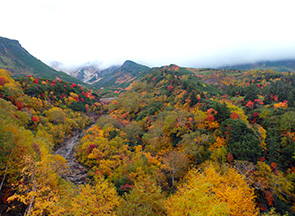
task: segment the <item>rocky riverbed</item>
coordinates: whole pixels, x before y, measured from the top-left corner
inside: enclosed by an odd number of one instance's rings
[[[79,132],[75,135],[74,135],[65,141],[62,146],[54,152],[54,154],[58,154],[64,157],[67,161],[67,166],[69,167],[68,172],[64,173],[62,177],[72,182],[76,185],[83,184],[87,182],[88,177],[87,173],[87,169],[82,165],[79,163],[75,156],[76,152],[76,148],[82,135],[83,135],[83,132]]]

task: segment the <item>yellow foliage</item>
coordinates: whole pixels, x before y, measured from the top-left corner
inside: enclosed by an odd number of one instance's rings
[[[156,216],[166,215],[162,203],[163,198],[164,200],[164,196],[161,192],[161,189],[155,182],[148,178],[144,178],[141,182],[136,182],[133,188],[130,193],[124,195],[118,208],[117,213],[118,215],[123,216],[136,215],[140,216],[149,215],[158,215]]]
[[[6,78],[5,79],[7,83],[13,83],[14,84],[15,83],[14,79],[11,78],[11,73],[9,71],[2,69],[0,69],[0,77]]]
[[[216,140],[215,141],[209,148],[210,151],[214,151],[217,147],[218,148],[225,146],[226,148],[226,141],[223,137],[219,137],[215,135],[212,136],[214,136]]]
[[[256,124],[254,129],[255,133],[257,129],[258,134],[256,134],[256,135],[260,141],[260,145],[265,151],[266,149],[266,145],[265,141],[266,137],[266,131],[261,125],[257,124]]]
[[[249,125],[248,118],[245,114],[242,108],[240,108],[237,106],[236,106],[230,102],[228,101],[222,101],[225,102],[227,106],[231,112],[235,112],[239,117],[242,120],[248,125]]]
[[[26,215],[43,215],[49,212],[53,215],[58,215],[57,212],[64,211],[59,204],[60,200],[60,196],[64,193],[64,187],[59,180],[58,173],[65,171],[65,166],[66,160],[59,155],[52,155],[48,154],[40,162],[36,162],[29,156],[23,157],[26,164],[22,171],[22,179],[20,179],[20,183],[15,186],[17,190],[16,194],[7,199],[11,201],[16,199],[28,206],[26,210]],[[25,184],[21,182],[26,182]]]
[[[246,215],[252,216],[257,214],[257,209],[255,208],[254,197],[254,190],[249,188],[245,181],[243,176],[238,173],[234,168],[226,168],[223,173],[218,173],[210,163],[209,166],[205,167],[203,174],[196,170],[190,171],[186,178],[186,181],[183,185],[179,186],[177,192],[166,200],[164,204],[167,210],[168,215],[231,215],[235,216]]]
[[[119,204],[119,198],[113,185],[111,185],[108,181],[103,179],[103,177],[99,177],[94,186],[87,184],[81,186],[81,191],[77,196],[73,198],[71,209],[69,209],[69,214],[76,216],[90,216],[95,215],[99,216],[116,215],[115,210]]]

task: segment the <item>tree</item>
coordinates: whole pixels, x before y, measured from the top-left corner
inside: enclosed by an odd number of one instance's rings
[[[165,215],[164,209],[162,205],[162,200],[164,199],[164,195],[161,193],[161,189],[155,182],[148,178],[140,182],[135,183],[134,187],[129,193],[125,193],[118,208],[117,213],[118,215],[127,216],[132,215],[136,216],[161,215]]]
[[[70,211],[71,215],[78,216],[95,215],[99,215],[103,216],[108,215],[116,215],[115,210],[119,204],[119,198],[115,189],[113,185],[106,180],[104,180],[102,176],[98,176],[96,182],[94,186],[88,184],[80,186],[80,191],[78,195],[74,197],[72,201],[72,205]]]
[[[164,202],[168,215],[234,215],[238,216],[243,215],[248,215],[250,216],[257,215],[257,210],[254,201],[254,190],[249,188],[245,181],[243,176],[238,173],[235,169],[227,167],[213,167],[217,165],[209,164],[204,166],[203,172],[194,169],[189,172],[185,179],[185,183],[179,186],[176,193],[170,197]],[[218,174],[219,169],[224,170]]]
[[[253,130],[249,128],[245,122],[239,119],[229,119],[225,121],[224,121],[222,125],[221,131],[227,134],[228,138],[227,143],[228,151],[232,154],[235,159],[240,160],[244,160],[249,161],[256,162],[257,160],[260,156],[262,152],[262,147],[259,145],[260,143],[259,139],[255,135]]]
[[[65,123],[66,118],[65,115],[64,111],[60,108],[58,107],[54,107],[52,108],[45,112],[45,113],[48,118],[48,120],[55,124],[61,124]]]
[[[55,155],[45,154],[41,160],[42,161],[36,161],[30,156],[26,156],[22,159],[26,162],[21,172],[21,177],[16,185],[15,183],[14,185],[17,192],[7,200],[12,201],[17,200],[26,205],[27,207],[24,215],[44,215],[49,213],[58,215],[58,212],[62,212],[63,210],[59,204],[60,200],[59,200],[64,194],[64,190],[65,186],[58,175],[59,173],[63,173],[66,169],[65,166],[66,160],[59,155]]]
[[[189,161],[186,154],[183,152],[179,152],[175,150],[172,151],[167,154],[167,155],[163,157],[164,169],[169,172],[168,173],[172,180],[172,187],[174,187],[175,183],[175,178],[183,176],[186,171],[188,167]]]

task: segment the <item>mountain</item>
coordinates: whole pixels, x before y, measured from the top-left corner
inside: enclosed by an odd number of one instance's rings
[[[27,75],[32,75],[44,78],[53,79],[57,77],[65,81],[78,83],[83,84],[82,82],[73,77],[72,77],[65,73],[60,71],[57,71],[47,65],[33,56],[25,49],[21,45],[18,40],[12,40],[4,37],[0,37],[0,68],[5,69],[11,72],[14,77],[19,77]]]
[[[120,67],[118,66],[112,66],[106,69],[103,69],[103,70],[99,68],[95,65],[90,65],[88,66],[82,66],[75,71],[72,71],[71,75],[76,78],[84,82],[89,84],[93,84],[101,79],[108,74],[112,73],[114,71]]]
[[[133,81],[138,80],[143,77],[146,73],[145,72],[150,69],[149,67],[135,63],[135,62],[129,60],[125,61],[123,65],[112,72],[108,74],[101,79],[92,85],[98,88],[109,88],[113,89],[118,88],[124,89],[130,85]]]
[[[61,62],[57,61],[50,61],[46,62],[47,66],[48,64],[49,66],[57,71],[62,71],[70,75],[72,70],[74,70],[70,67],[68,67]]]
[[[56,61],[52,61],[47,63],[56,70],[59,70],[64,72],[87,84],[93,84],[98,81],[104,76],[114,71],[120,67],[118,66],[112,66],[108,68],[104,69],[101,69],[101,68],[97,63],[93,62],[89,62],[79,66],[73,67],[69,67],[60,62]]]
[[[295,72],[295,60],[293,59],[288,59],[290,60],[286,60],[268,61],[260,61],[255,63],[243,64],[235,65],[220,67],[220,69],[233,69],[244,70],[263,69],[261,70],[270,69],[275,71],[284,72]]]

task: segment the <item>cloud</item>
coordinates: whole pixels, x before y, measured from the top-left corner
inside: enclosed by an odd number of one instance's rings
[[[205,67],[233,63],[240,63],[259,60],[295,57],[293,50],[295,45],[295,30],[293,26],[293,1],[287,1],[280,2],[269,0],[256,1],[252,0],[242,2],[233,0],[217,1],[197,1],[189,0],[177,1],[159,0],[142,1],[128,0],[124,1],[118,0],[103,1],[91,0],[80,1],[56,0],[46,0],[42,1],[34,0],[13,0],[3,2],[3,17],[9,17],[1,26],[1,36],[17,39],[30,53],[44,61],[55,60],[75,65],[91,61],[99,61],[104,67],[114,64],[120,64],[129,59],[152,66],[158,66],[173,63],[184,66]]]

